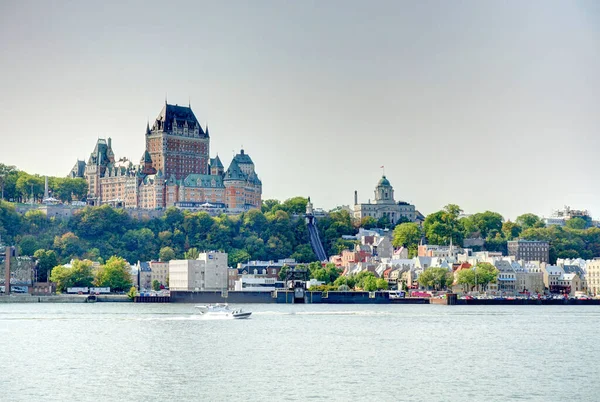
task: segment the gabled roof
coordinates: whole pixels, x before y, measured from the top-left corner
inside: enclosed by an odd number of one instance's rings
[[[242,180],[246,180],[246,176],[242,171],[239,166],[235,158],[234,158],[231,163],[229,167],[225,173],[224,181]]]
[[[204,131],[190,107],[175,105],[165,104],[156,120],[161,122],[163,130],[168,131],[172,130],[175,124],[179,127],[183,127],[187,124],[188,129],[199,128],[199,137],[208,137],[208,134]]]
[[[224,167],[218,155],[214,158],[211,158],[210,160],[210,164],[211,168],[224,168]]]

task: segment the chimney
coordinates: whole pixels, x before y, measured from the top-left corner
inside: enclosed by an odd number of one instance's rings
[[[354,196],[354,205],[357,205],[358,203],[358,199],[357,192],[355,189]]]

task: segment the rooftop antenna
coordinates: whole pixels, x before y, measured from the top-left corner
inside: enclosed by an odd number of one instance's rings
[[[165,105],[167,105],[167,92],[165,92]]]

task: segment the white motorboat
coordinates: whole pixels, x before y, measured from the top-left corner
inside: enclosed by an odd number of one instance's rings
[[[227,304],[211,304],[207,305],[200,305],[194,306],[199,309],[202,316],[207,318],[222,319],[246,319],[253,313],[244,311],[240,308],[236,309],[230,309]]]

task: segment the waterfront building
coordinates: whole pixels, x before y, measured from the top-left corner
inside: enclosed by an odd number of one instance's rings
[[[148,262],[139,262],[134,266],[132,266],[131,273],[133,286],[137,287],[140,290],[151,290],[152,277],[150,265]]]
[[[299,264],[294,258],[290,258],[274,261],[264,261],[256,260],[238,263],[237,270],[238,268],[239,275],[251,274],[258,275],[263,275],[277,279],[280,271],[285,266],[292,268],[296,268]]]
[[[550,293],[554,293],[556,294],[565,292],[561,285],[560,279],[564,273],[562,267],[554,265],[543,265],[544,284]]]
[[[258,274],[243,274],[236,280],[234,288],[235,291],[273,291],[277,289],[284,289],[284,282],[272,277],[266,275]]]
[[[169,261],[169,285],[170,290],[194,291],[217,290],[227,290],[228,272],[228,268],[227,263],[229,254],[213,251],[201,253],[197,260],[173,260]]]
[[[519,292],[526,292],[543,294],[545,290],[544,277],[540,262],[526,262],[522,261],[520,262],[513,261],[512,263],[516,276],[516,290]]]
[[[68,177],[84,177],[88,183],[88,204],[93,205],[109,204],[116,207],[153,210],[174,206],[181,209],[210,211],[214,214],[223,212],[238,213],[261,207],[262,184],[255,170],[254,162],[243,149],[236,155],[226,170],[218,155],[214,158],[209,158],[210,140],[208,129],[201,126],[190,107],[166,104],[151,126],[147,124],[145,136],[146,148],[138,165],[125,158],[116,161],[111,140],[99,139],[87,162],[77,160]]]
[[[375,196],[373,204],[370,199],[367,203],[358,203],[358,195],[355,190],[354,199],[353,217],[359,221],[366,217],[371,217],[377,220],[385,217],[392,225],[398,222],[403,218],[412,222],[416,222],[418,214],[414,205],[404,201],[395,201],[394,194],[394,190],[386,176],[382,176],[375,188]]]
[[[549,262],[549,243],[545,241],[535,241],[518,239],[514,241],[507,241],[508,255],[513,257],[517,260]]]
[[[156,280],[164,287],[168,287],[169,262],[160,261],[150,261],[149,264],[151,272],[151,278],[150,282],[152,283]]]
[[[598,257],[591,260],[587,261],[586,267],[587,273],[587,288],[589,293],[593,295],[600,295],[600,258]]]
[[[498,271],[497,280],[497,290],[501,292],[510,294],[514,294],[516,289],[516,274],[509,260],[500,259],[495,261],[494,265]]]

